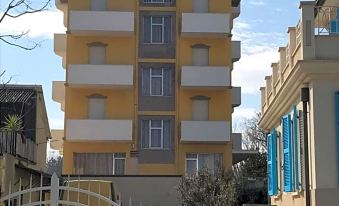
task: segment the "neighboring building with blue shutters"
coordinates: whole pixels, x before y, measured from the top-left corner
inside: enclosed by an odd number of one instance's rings
[[[339,205],[339,0],[319,0],[315,1],[304,1],[300,3],[301,18],[297,26],[288,28],[288,45],[279,48],[280,57],[279,62],[272,64],[272,75],[266,77],[266,87],[261,87],[262,97],[262,111],[259,126],[267,132],[268,159],[268,193],[271,197],[271,204],[279,206],[322,206]]]

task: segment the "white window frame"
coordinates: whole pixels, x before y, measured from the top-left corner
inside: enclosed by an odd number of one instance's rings
[[[152,72],[153,70],[157,70],[159,69],[150,68],[150,87],[149,85],[150,89],[150,96],[164,96],[164,68],[161,68],[161,75],[153,75]],[[159,94],[152,94],[152,79],[155,78],[161,78],[161,94],[157,95]]]
[[[151,16],[151,20],[150,21],[151,25],[150,38],[150,43],[148,44],[164,44],[165,28],[165,16]],[[161,34],[161,42],[154,42],[153,39],[153,26],[161,26],[162,29]],[[163,19],[162,20],[162,23],[153,23],[153,19],[154,17],[159,18]]]
[[[164,120],[149,120],[149,145],[148,149],[164,149],[164,144],[163,146],[164,139],[163,130],[164,130],[163,126],[164,128]],[[153,147],[152,144],[152,130],[160,130],[161,132],[161,141],[160,139],[161,144],[160,147]],[[161,127],[152,127],[152,121],[161,121]]]
[[[152,3],[150,4],[155,3],[165,3],[165,0],[158,1],[154,0],[143,0],[143,3]]]
[[[186,175],[190,175],[188,173],[187,166],[188,166],[187,162],[190,161],[194,161],[196,162],[195,175],[199,174],[198,173],[199,163],[199,154],[197,153],[186,153],[185,167],[185,171]],[[188,154],[192,155],[196,155],[196,158],[190,157],[188,158],[187,156]]]
[[[113,175],[115,175],[116,160],[124,160],[124,163],[126,169],[126,156],[124,157],[116,157],[114,156],[118,153],[113,153]],[[125,171],[124,172],[125,174]]]

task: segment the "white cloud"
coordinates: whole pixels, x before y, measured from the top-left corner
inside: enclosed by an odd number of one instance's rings
[[[53,38],[53,33],[65,33],[66,29],[63,24],[63,12],[56,10],[46,10],[48,11],[37,12],[39,13],[27,14],[22,16],[18,18],[12,18],[6,17],[0,25],[0,33],[4,34],[11,33],[16,32],[14,33],[19,33],[25,31],[29,31],[28,37],[33,38]],[[0,15],[2,14],[0,11]]]
[[[255,117],[258,109],[252,108],[238,107],[240,108],[235,108],[235,109],[232,115],[232,132],[242,132],[244,122],[248,119]]]
[[[277,50],[280,45],[284,42],[286,37],[280,33],[272,33],[258,32],[251,28],[250,24],[243,22],[236,22],[234,26],[234,40],[242,40],[242,56],[239,62],[235,63],[233,72],[232,73],[232,78],[234,85],[238,85],[242,87],[242,92],[245,94],[258,94],[260,87],[265,85],[264,77],[271,74],[271,64],[278,61],[279,54]]]
[[[248,2],[249,5],[256,6],[263,6],[267,4],[263,1],[259,0],[252,0]]]

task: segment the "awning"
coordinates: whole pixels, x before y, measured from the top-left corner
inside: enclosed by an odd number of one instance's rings
[[[0,103],[24,103],[28,101],[34,94],[35,92],[35,90],[31,89],[13,88],[9,88],[5,86],[6,87],[0,87]]]

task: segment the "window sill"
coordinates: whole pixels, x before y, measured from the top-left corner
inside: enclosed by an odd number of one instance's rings
[[[302,191],[297,191],[293,192],[284,192],[283,195],[289,195],[294,197],[297,196],[301,195]]]

